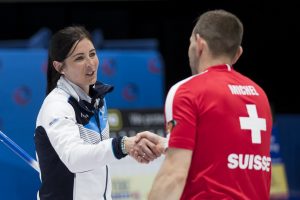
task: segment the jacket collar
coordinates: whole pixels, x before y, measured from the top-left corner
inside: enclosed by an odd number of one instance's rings
[[[81,88],[63,76],[61,76],[57,83],[57,87],[63,90],[78,101],[78,102],[83,101],[87,102],[95,107],[102,107],[103,105],[103,99],[107,93],[111,92],[114,88],[113,86],[106,84],[97,81],[95,84],[90,86],[90,95],[86,94]]]

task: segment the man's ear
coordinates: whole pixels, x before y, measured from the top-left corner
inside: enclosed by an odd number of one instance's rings
[[[61,73],[59,74],[64,74],[63,69],[63,63],[57,61],[53,61],[53,65],[57,72]]]
[[[196,37],[197,50],[200,57],[200,54],[201,56],[204,46],[204,41],[197,32]]]
[[[241,55],[242,55],[243,51],[242,47],[240,45],[237,51],[235,56],[232,61],[232,64],[235,64]]]

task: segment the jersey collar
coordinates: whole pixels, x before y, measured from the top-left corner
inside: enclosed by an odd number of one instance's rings
[[[213,71],[218,70],[223,70],[221,71],[225,70],[228,71],[232,71],[233,69],[232,65],[226,64],[219,64],[221,65],[216,65],[208,67],[207,70],[208,71],[210,71],[215,70]]]

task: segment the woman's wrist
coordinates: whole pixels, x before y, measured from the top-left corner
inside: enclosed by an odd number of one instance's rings
[[[125,140],[129,138],[127,136],[123,136],[121,140],[121,149],[123,154],[128,154],[128,151],[127,151],[125,142],[127,141]]]
[[[127,138],[121,137],[117,137],[112,140],[112,149],[114,154],[117,159],[120,159],[128,155],[126,154],[128,153],[123,153],[122,147],[123,146],[123,148],[126,148],[125,139]],[[122,144],[123,142],[123,145]]]

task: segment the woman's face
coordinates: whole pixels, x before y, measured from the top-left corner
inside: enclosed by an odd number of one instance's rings
[[[62,70],[62,74],[69,80],[80,87],[82,89],[88,94],[89,92],[89,86],[95,83],[97,79],[97,71],[99,63],[99,61],[93,44],[90,40],[85,38],[86,39],[81,40],[73,51],[73,47],[71,50],[72,54],[67,57],[64,62],[64,64]]]

